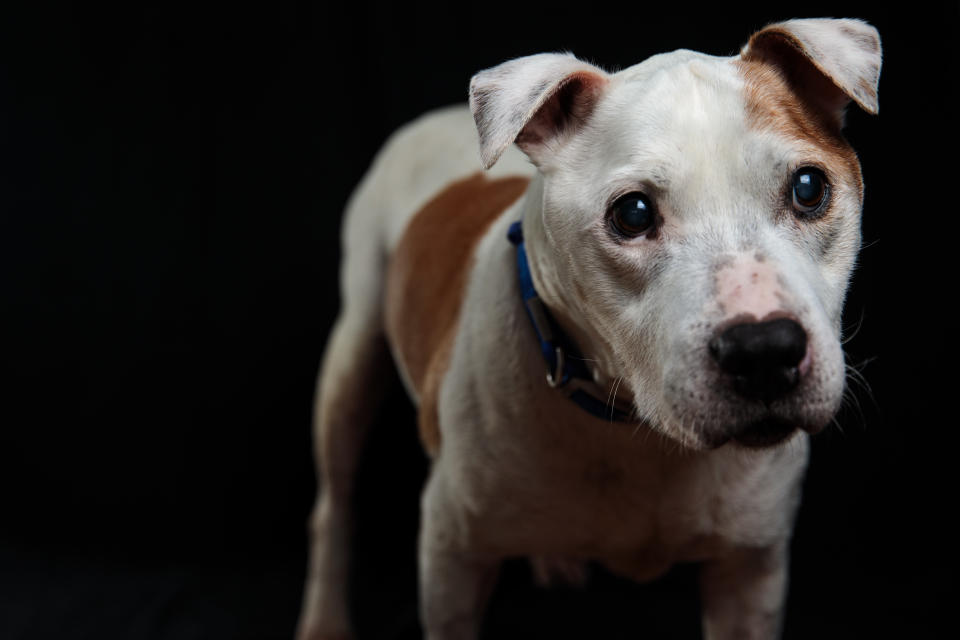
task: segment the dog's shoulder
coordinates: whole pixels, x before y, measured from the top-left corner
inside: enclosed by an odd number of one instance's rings
[[[453,182],[418,210],[411,219],[390,259],[385,294],[385,329],[399,368],[419,401],[421,436],[429,452],[435,452],[439,444],[439,433],[436,423],[436,393],[447,366],[466,284],[476,245],[493,221],[523,194],[529,182],[526,176],[513,176],[490,179],[479,173]]]

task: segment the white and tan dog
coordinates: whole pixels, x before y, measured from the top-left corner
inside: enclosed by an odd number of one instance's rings
[[[808,453],[808,437],[831,422],[845,390],[840,318],[847,284],[859,247],[863,186],[857,157],[840,134],[848,101],[876,114],[881,52],[877,31],[859,20],[792,20],[760,30],[736,58],[720,58],[683,50],[658,56],[613,75],[570,55],[544,54],[517,59],[478,73],[470,84],[470,108],[456,107],[430,114],[398,132],[383,149],[349,204],[344,234],[343,305],[324,358],[316,411],[316,445],[321,489],[311,524],[312,554],[298,634],[303,640],[351,637],[346,601],[353,479],[364,436],[374,418],[382,371],[393,360],[418,407],[421,437],[433,463],[423,498],[419,549],[422,621],[430,640],[475,638],[500,562],[508,556],[531,556],[543,568],[593,560],[639,581],[656,577],[677,562],[702,562],[703,626],[709,640],[777,637],[786,591],[789,541]]]

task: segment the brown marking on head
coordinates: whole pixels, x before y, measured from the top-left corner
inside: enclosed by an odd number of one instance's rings
[[[440,385],[447,370],[454,341],[460,309],[477,242],[495,219],[524,192],[530,180],[525,177],[513,177],[490,180],[479,174],[454,182],[425,205],[413,216],[391,259],[387,277],[385,296],[385,328],[395,354],[420,400],[419,423],[421,438],[429,454],[434,456],[439,449],[440,438],[436,404]]]
[[[804,75],[803,80],[785,70],[796,64],[807,64],[800,60],[802,54],[779,51],[774,54],[763,48],[751,49],[750,55],[736,62],[740,75],[745,79],[745,100],[749,122],[757,129],[774,131],[787,138],[807,143],[818,149],[818,157],[828,171],[853,182],[862,201],[863,185],[860,165],[855,152],[841,133],[842,122],[835,115],[822,107],[815,99],[817,91],[829,85],[832,92],[837,90],[827,78],[821,78],[822,88],[811,74]],[[796,61],[785,61],[784,56],[798,56]]]

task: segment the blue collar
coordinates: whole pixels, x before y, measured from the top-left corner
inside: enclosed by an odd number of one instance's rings
[[[608,399],[602,396],[602,391],[594,381],[582,357],[556,324],[540,299],[534,286],[526,254],[521,222],[517,221],[510,226],[507,237],[516,248],[517,266],[521,294],[527,314],[539,341],[542,354],[547,365],[547,383],[592,415],[608,421],[634,422],[630,408],[612,398]]]

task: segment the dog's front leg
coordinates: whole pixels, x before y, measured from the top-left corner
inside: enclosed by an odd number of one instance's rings
[[[469,640],[478,638],[487,601],[496,581],[501,561],[499,557],[483,554],[469,548],[464,530],[465,524],[456,504],[451,499],[441,474],[435,469],[425,490],[422,503],[422,520],[419,545],[419,566],[421,619],[427,640]]]
[[[705,563],[700,576],[703,607],[703,624],[705,640],[771,640],[779,638],[786,592],[789,553],[787,540],[769,547],[737,550],[728,555]]]

